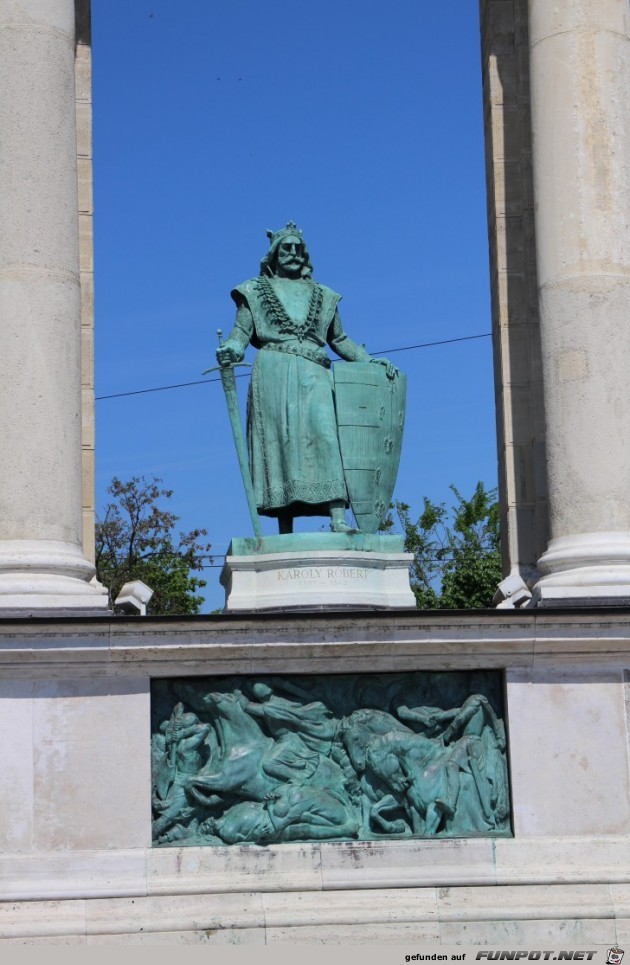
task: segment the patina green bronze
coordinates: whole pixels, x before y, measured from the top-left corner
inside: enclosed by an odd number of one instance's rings
[[[284,229],[268,233],[271,248],[261,262],[260,275],[236,287],[231,294],[238,306],[235,327],[216,352],[219,365],[227,370],[240,363],[249,344],[259,349],[252,373],[248,402],[247,433],[251,481],[244,472],[245,489],[252,488],[257,513],[278,518],[280,534],[291,533],[295,516],[330,515],[332,532],[349,532],[344,510],[351,504],[360,531],[375,533],[391,501],[399,461],[405,406],[405,381],[394,365],[384,359],[372,359],[366,350],[345,335],[338,312],[339,294],[313,280],[311,260],[301,233],[292,221]],[[343,359],[354,364],[352,375],[336,370],[334,382],[326,345]]]
[[[253,528],[256,538],[260,540],[263,536],[256,504],[256,500],[248,463],[247,446],[240,419],[234,369],[248,363],[222,363],[218,368],[224,392],[238,460]],[[218,328],[219,348],[223,346],[222,330]],[[204,375],[217,370],[216,368],[209,368],[202,373]]]
[[[431,673],[264,677],[192,678],[154,681],[152,694],[153,836],[155,845],[210,845],[330,840],[372,840],[395,836],[460,836],[509,834],[509,793],[500,673],[494,672]]]
[[[400,459],[405,413],[406,389],[406,377],[400,372],[395,379],[389,378],[384,367],[358,363],[351,366],[335,366],[334,371],[334,389],[340,449],[349,499],[359,530],[365,533],[376,533],[390,505],[394,490]]]
[[[312,551],[323,551],[391,553],[404,553],[404,536],[363,533],[345,533],[311,532],[266,536],[260,539],[250,538],[235,538],[231,541],[228,551],[228,556],[251,556],[261,554]]]

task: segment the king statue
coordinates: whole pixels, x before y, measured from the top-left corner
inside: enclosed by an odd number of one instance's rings
[[[302,234],[293,222],[277,232],[267,231],[271,246],[261,263],[259,275],[239,285],[231,293],[237,307],[235,327],[217,351],[217,360],[223,369],[241,362],[250,343],[259,350],[252,371],[247,410],[247,436],[251,477],[257,513],[278,518],[280,533],[292,533],[295,516],[329,515],[334,533],[350,532],[344,513],[351,502],[357,521],[359,516],[350,492],[353,469],[352,455],[344,457],[344,438],[356,442],[367,423],[373,424],[379,417],[354,425],[357,411],[371,407],[355,403],[358,382],[361,396],[373,400],[382,422],[386,407],[376,399],[378,393],[396,397],[395,385],[404,379],[390,361],[373,358],[344,332],[337,308],[341,295],[312,279],[313,267]],[[342,378],[345,387],[337,391],[326,346],[349,363],[364,363],[360,369],[379,378]],[[382,499],[368,529],[374,532],[387,507]],[[385,431],[385,450],[394,448],[395,475],[400,448]],[[404,417],[404,392],[395,415],[401,437]],[[350,420],[338,417],[342,396],[347,409],[353,410]],[[374,463],[371,479],[380,479],[381,472]]]

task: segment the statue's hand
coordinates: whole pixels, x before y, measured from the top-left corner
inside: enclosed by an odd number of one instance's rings
[[[372,363],[379,364],[386,366],[386,372],[387,378],[391,380],[395,379],[399,375],[399,371],[397,367],[392,363],[388,360],[384,358],[372,358],[371,361]]]
[[[226,366],[238,363],[242,361],[244,357],[244,349],[236,342],[228,340],[217,349],[216,355],[219,366]]]

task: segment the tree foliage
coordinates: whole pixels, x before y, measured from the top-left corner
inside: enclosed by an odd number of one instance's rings
[[[160,501],[171,499],[173,492],[161,486],[162,480],[155,476],[150,479],[140,476],[124,482],[115,477],[107,490],[112,499],[105,507],[102,516],[96,523],[96,563],[97,577],[110,591],[111,599],[115,600],[123,584],[132,580],[141,580],[155,591],[147,609],[149,614],[196,614],[204,600],[197,592],[207,583],[193,574],[213,559],[209,556],[210,544],[201,541],[208,533],[203,529],[194,529],[175,538],[174,530],[179,517],[160,506]]]
[[[415,555],[410,571],[411,585],[419,608],[465,609],[490,607],[498,584],[502,578],[499,525],[499,509],[496,490],[487,490],[480,481],[470,499],[465,499],[455,486],[450,486],[457,502],[449,509],[444,503],[436,504],[424,496],[424,509],[417,519],[412,519],[410,506],[402,502],[394,503],[383,527],[386,532],[396,528],[396,518],[405,538],[405,550]]]

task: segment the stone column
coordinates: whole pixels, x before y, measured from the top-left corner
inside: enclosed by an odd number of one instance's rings
[[[516,576],[531,584],[538,578],[537,562],[548,544],[548,527],[544,411],[535,245],[529,76],[528,0],[480,0],[488,217],[497,430],[498,467],[503,565],[503,574]]]
[[[529,0],[529,30],[536,243],[548,467],[550,542],[538,565],[543,576],[535,586],[534,599],[540,605],[630,603],[630,15],[627,0]]]
[[[74,0],[1,0],[0,15],[0,612],[56,610],[104,610],[108,604],[104,589],[90,582],[94,569],[82,554],[81,441],[81,354],[75,94],[75,41]]]

